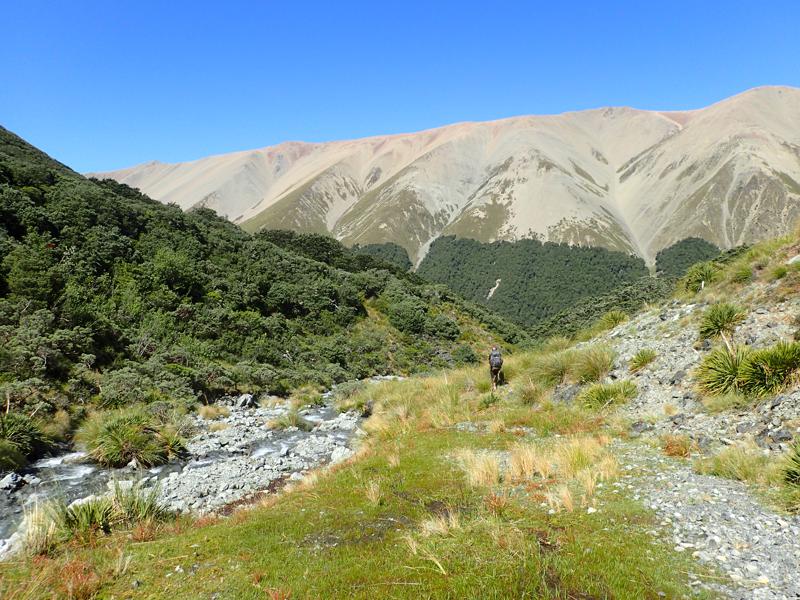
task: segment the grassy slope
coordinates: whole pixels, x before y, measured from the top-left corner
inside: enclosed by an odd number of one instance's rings
[[[97,537],[93,544],[65,548],[51,558],[2,566],[0,592],[5,598],[39,598],[44,590],[65,589],[69,581],[89,579],[102,597],[203,598],[219,592],[219,598],[387,598],[607,598],[678,597],[687,592],[688,561],[645,533],[655,525],[651,516],[637,503],[604,485],[591,494],[576,483],[575,474],[557,471],[545,478],[532,475],[473,486],[455,456],[465,449],[507,451],[523,440],[545,447],[568,440],[603,445],[604,414],[542,402],[535,408],[522,403],[523,389],[538,368],[535,354],[523,354],[507,359],[507,371],[513,382],[494,399],[486,393],[486,377],[481,369],[456,370],[439,376],[378,384],[347,401],[352,404],[376,400],[376,412],[366,424],[368,434],[357,456],[346,464],[309,478],[305,484],[222,521],[180,522],[156,533],[155,540],[137,530],[132,536]],[[477,432],[456,431],[450,426],[461,421],[487,422],[490,427]],[[552,497],[566,486],[574,494],[573,512]],[[599,469],[597,461],[576,459],[586,470]],[[519,425],[531,427],[526,438]],[[598,507],[591,515],[587,506]]]

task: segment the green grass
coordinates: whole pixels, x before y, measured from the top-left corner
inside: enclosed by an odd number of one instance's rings
[[[779,476],[779,469],[776,468],[774,459],[764,455],[757,447],[738,444],[727,447],[710,457],[698,460],[695,465],[695,469],[700,473],[713,475],[725,478],[754,483],[764,484],[775,483]]]
[[[273,429],[286,429],[294,427],[304,431],[309,431],[313,428],[313,424],[302,418],[297,408],[293,407],[285,414],[269,422],[268,426]]]
[[[671,553],[667,545],[645,533],[656,521],[635,502],[598,490],[599,512],[591,516],[578,506],[574,512],[562,511],[552,515],[535,500],[500,496],[469,486],[456,461],[449,458],[455,449],[468,448],[478,451],[510,447],[515,441],[507,436],[469,436],[456,432],[412,433],[394,439],[401,448],[399,466],[389,467],[385,453],[378,452],[353,465],[320,478],[312,488],[299,488],[267,506],[216,524],[186,528],[176,534],[143,543],[119,542],[69,549],[63,559],[83,562],[106,576],[100,597],[126,597],[137,580],[137,594],[150,598],[222,597],[247,600],[273,597],[312,598],[495,598],[640,597],[644,589],[674,597],[689,593],[686,572],[694,569],[687,557]],[[48,570],[10,572],[5,566],[3,584],[31,585],[36,576],[54,576]],[[111,574],[121,551],[130,558],[130,567],[123,574]],[[375,504],[364,490],[375,487],[378,476],[383,501]],[[433,528],[425,524],[441,515],[454,514],[443,527]]]
[[[721,272],[720,268],[712,262],[702,262],[696,264],[689,268],[686,274],[682,280],[682,284],[685,290],[696,293],[703,289],[710,284],[719,280]]]
[[[729,411],[744,409],[752,404],[751,400],[742,394],[732,391],[718,395],[704,396],[701,401],[706,411],[712,414],[716,414]]]
[[[635,353],[633,357],[630,359],[629,366],[629,370],[633,373],[638,373],[654,361],[657,356],[656,351],[650,348],[643,348]]]

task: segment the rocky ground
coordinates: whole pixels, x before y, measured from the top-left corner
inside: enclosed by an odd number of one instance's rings
[[[652,532],[655,537],[671,540],[676,551],[689,553],[702,564],[713,568],[720,575],[693,573],[692,585],[698,589],[707,588],[735,599],[779,600],[800,598],[800,517],[779,514],[769,509],[744,483],[694,473],[690,463],[665,457],[654,451],[648,452],[639,444],[615,444],[615,453],[623,467],[623,476],[612,485],[643,502],[660,517],[660,527]]]
[[[56,497],[64,498],[69,502],[79,502],[95,495],[106,493],[116,484],[125,485],[140,481],[144,487],[157,486],[163,503],[172,511],[201,514],[223,510],[228,506],[244,502],[286,480],[301,479],[311,469],[346,459],[352,454],[351,443],[359,430],[360,415],[355,413],[339,413],[329,405],[305,408],[299,412],[307,427],[275,428],[274,421],[289,412],[290,406],[285,402],[263,408],[249,395],[224,400],[230,414],[212,421],[194,416],[192,427],[197,433],[188,441],[188,458],[144,471],[134,465],[122,469],[102,469],[85,461],[85,454],[78,452],[42,460],[22,474],[8,474],[0,483],[0,557],[15,549],[22,537],[16,526],[22,523],[25,509],[35,503]]]

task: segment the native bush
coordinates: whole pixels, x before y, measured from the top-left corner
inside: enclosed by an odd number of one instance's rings
[[[46,437],[37,423],[25,415],[13,412],[0,415],[0,470],[13,470],[24,466],[30,460],[39,457],[50,449],[51,441]]]

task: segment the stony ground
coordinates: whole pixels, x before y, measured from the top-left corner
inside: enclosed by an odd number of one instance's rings
[[[765,506],[744,483],[694,473],[691,464],[646,451],[641,444],[617,444],[616,453],[622,464],[624,475],[613,485],[641,500],[660,517],[660,529],[652,532],[654,536],[670,536],[677,551],[690,553],[702,564],[713,567],[719,574],[719,578],[698,573],[694,575],[693,586],[708,588],[735,599],[779,600],[800,597],[800,517],[777,514]]]

